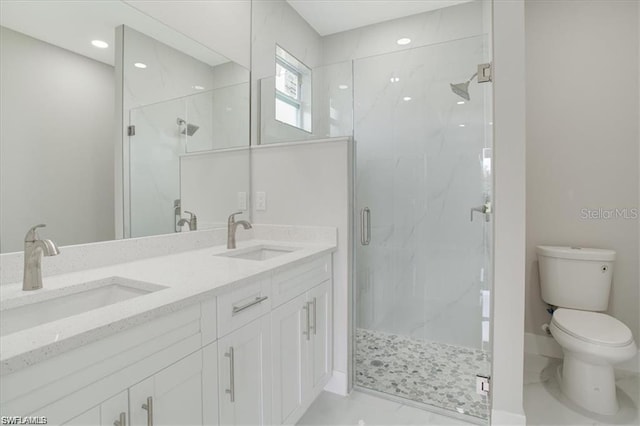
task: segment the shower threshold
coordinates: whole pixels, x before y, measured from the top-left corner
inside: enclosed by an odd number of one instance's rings
[[[489,354],[480,350],[427,341],[373,330],[356,329],[356,342],[355,385],[359,390],[374,392],[379,395],[384,395],[405,404],[451,416],[478,424],[486,424],[489,417],[489,404],[487,396],[477,394],[475,384],[477,374],[488,375],[490,368]]]

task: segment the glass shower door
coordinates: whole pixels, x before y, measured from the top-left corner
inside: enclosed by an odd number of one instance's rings
[[[486,62],[487,36],[478,36],[358,60],[354,61],[354,136],[356,143],[356,203],[361,222],[358,230],[364,234],[356,238],[355,296],[356,307],[355,386],[487,420],[489,408],[487,396],[476,393],[477,376],[489,376],[489,306],[491,283],[491,99],[491,84],[478,84],[476,77],[468,84],[468,93],[461,92],[479,64]]]

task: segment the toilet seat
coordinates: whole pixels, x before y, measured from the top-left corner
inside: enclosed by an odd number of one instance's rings
[[[602,313],[562,308],[558,308],[553,314],[552,319],[552,323],[561,330],[575,338],[587,343],[603,346],[614,347],[626,346],[633,342],[633,337],[631,331],[625,324],[613,317]]]

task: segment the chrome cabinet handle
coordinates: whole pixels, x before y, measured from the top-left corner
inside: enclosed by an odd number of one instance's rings
[[[177,234],[180,230],[178,226],[178,222],[181,218],[181,199],[175,199],[174,202],[174,230]]]
[[[114,421],[114,426],[126,426],[126,414],[125,412],[121,412],[118,420]]]
[[[232,316],[247,309],[264,301],[268,299],[268,296],[259,297],[259,296],[252,301],[247,303],[247,304],[240,306],[233,306],[232,312]]]
[[[147,397],[147,402],[141,405],[142,409],[146,410],[147,412],[147,426],[153,426],[153,399],[150,395],[150,397]]]
[[[317,335],[317,300],[315,296],[312,301],[311,304],[313,308],[313,327],[312,325],[314,335]]]
[[[371,223],[370,210],[367,206],[361,210],[361,245],[369,245],[370,241],[371,233]]]
[[[234,380],[235,382],[234,359],[234,349],[231,345],[228,352],[223,355],[229,358],[230,366],[230,381],[229,388],[225,389],[225,393],[230,394],[230,402],[235,402],[235,387]]]
[[[304,333],[302,334],[306,336],[306,340],[310,340],[310,334],[311,336],[310,329],[310,302],[307,302],[303,307],[304,311],[305,309],[306,323],[306,330],[302,332]]]

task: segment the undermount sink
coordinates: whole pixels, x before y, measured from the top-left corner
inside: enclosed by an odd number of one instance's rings
[[[90,282],[48,291],[38,292],[25,296],[0,302],[0,335],[3,336],[50,322],[110,305],[167,288],[159,285],[117,277],[111,277],[106,279]]]
[[[232,252],[219,254],[218,256],[238,258],[239,259],[262,261],[266,260],[296,251],[297,248],[273,246],[259,246],[236,250]]]

